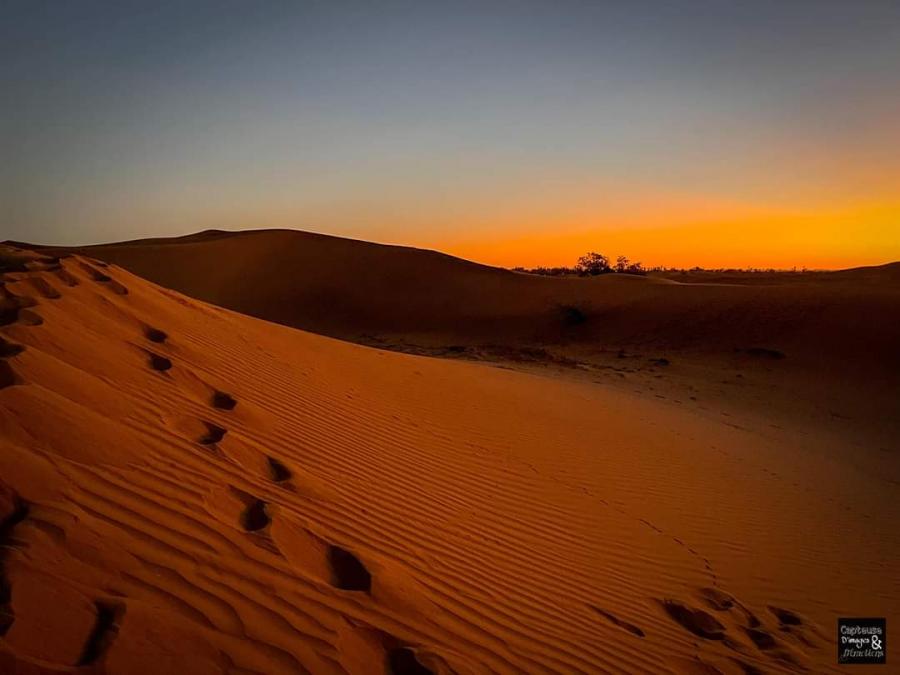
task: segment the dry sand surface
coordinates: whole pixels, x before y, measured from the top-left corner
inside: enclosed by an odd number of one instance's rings
[[[92,250],[170,288],[162,288],[119,267],[77,255],[57,259],[6,248],[0,317],[0,670],[16,673],[354,673],[837,672],[835,634],[837,616],[887,616],[889,626],[900,620],[900,508],[896,435],[898,285],[861,279],[784,288],[678,284],[652,279],[553,280],[508,273],[425,252],[323,238],[312,253],[298,252],[293,233],[213,235]],[[234,309],[282,323],[431,353],[497,360],[508,367],[424,357],[352,344],[236,313]]]
[[[689,407],[701,413],[742,426],[826,430],[845,448],[848,443],[874,473],[900,480],[890,453],[897,449],[900,425],[900,264],[827,273],[764,275],[693,274],[681,277],[693,283],[618,274],[592,278],[546,278],[480,265],[435,252],[287,230],[236,232],[210,231],[178,238],[144,240],[76,249],[49,249],[50,254],[78,252],[116,264],[146,279],[201,300],[270,321],[382,348],[453,358],[487,361],[601,383]]]

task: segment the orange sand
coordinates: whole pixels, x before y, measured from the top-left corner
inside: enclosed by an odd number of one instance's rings
[[[879,412],[896,406],[896,286],[839,281],[830,291],[691,286],[646,279],[555,280],[526,277],[416,251],[379,247],[380,258],[356,250],[353,265],[341,269],[325,247],[300,260],[254,238],[210,237],[142,251],[165,286],[185,285],[193,295],[285,323],[344,324],[345,337],[365,330],[396,347],[401,338],[423,349],[457,342],[476,355],[488,339],[517,356],[527,343],[558,344],[569,359],[595,342],[644,350],[631,372],[606,376],[603,352],[570,369],[544,365],[535,373],[378,350],[296,330],[213,306],[79,255],[55,261],[12,250],[0,258],[6,272],[0,313],[0,672],[216,673],[749,672],[836,671],[835,618],[879,615],[900,620],[898,470],[892,420]],[[797,385],[873,411],[871,434],[888,444],[865,444],[857,420],[826,425],[832,413],[809,405],[793,416],[790,391],[777,400],[778,424],[751,394]],[[735,412],[721,415],[714,387],[736,358],[753,385],[722,396]],[[553,313],[572,296],[591,317],[581,334]],[[361,303],[309,290],[306,280],[318,273],[320,290],[342,275]],[[777,364],[734,350],[754,347],[784,350]],[[414,261],[377,270],[392,252]],[[706,386],[698,402],[673,397]],[[648,356],[671,358],[671,366],[646,363]]]

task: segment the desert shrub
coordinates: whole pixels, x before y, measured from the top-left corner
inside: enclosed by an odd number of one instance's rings
[[[585,255],[580,257],[575,267],[577,273],[584,276],[594,276],[611,272],[613,271],[609,263],[609,259],[605,256],[596,252],[590,252]]]
[[[590,252],[580,257],[574,267],[559,266],[553,267],[540,266],[533,268],[527,268],[520,266],[512,268],[513,271],[544,276],[567,276],[571,275],[588,276],[594,276],[613,272],[642,275],[646,275],[647,271],[640,262],[631,262],[624,256],[619,256],[615,266],[611,266],[607,257],[596,252]]]
[[[615,268],[615,272],[622,273],[640,275],[646,275],[647,273],[641,262],[633,262],[623,255],[617,257]]]

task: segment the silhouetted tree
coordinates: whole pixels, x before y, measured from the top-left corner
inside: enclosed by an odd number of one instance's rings
[[[591,252],[579,258],[575,268],[576,272],[581,275],[588,275],[593,276],[608,273],[612,271],[607,257],[595,252]]]
[[[615,266],[610,266],[609,259],[605,256],[596,252],[590,252],[579,258],[577,264],[573,267],[538,267],[529,269],[522,267],[515,267],[512,271],[548,276],[563,276],[577,274],[581,276],[592,276],[614,272],[641,275],[646,275],[647,271],[640,262],[632,262],[625,256],[618,256]]]

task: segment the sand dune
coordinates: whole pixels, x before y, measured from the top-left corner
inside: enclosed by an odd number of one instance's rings
[[[337,337],[355,339],[367,335],[414,337],[422,341],[503,342],[546,340],[626,346],[640,345],[708,352],[730,352],[736,347],[774,347],[800,360],[818,364],[820,359],[851,360],[854,368],[900,366],[896,346],[900,330],[883,319],[896,313],[900,281],[900,264],[798,276],[763,277],[765,284],[683,284],[664,279],[613,275],[590,279],[539,277],[481,265],[432,251],[383,245],[297,231],[267,230],[241,232],[212,231],[172,239],[152,239],[72,249],[49,248],[48,253],[83,253],[126,268],[144,278],[202,300],[260,318]],[[569,310],[574,308],[590,320],[579,323]]]
[[[896,624],[900,596],[895,567],[900,549],[896,474],[866,466],[869,451],[896,470],[895,452],[843,447],[828,429],[749,428],[685,405],[575,377],[555,377],[373,349],[268,323],[162,288],[119,267],[76,255],[59,260],[7,249],[0,321],[0,672],[363,673],[836,672],[835,617],[885,615]],[[234,308],[258,301],[254,314],[285,322],[337,322],[330,303],[360,321],[351,330],[366,330],[408,317],[410,327],[424,325],[441,339],[465,317],[496,342],[566,295],[547,282],[416,251],[364,247],[347,270],[324,250],[348,245],[330,238],[305,258],[256,237],[208,236],[100,250],[137,269],[157,255],[158,282]],[[640,319],[626,328],[630,336],[652,330],[734,289],[704,288],[701,299],[680,295],[682,286],[642,279],[609,279],[592,284],[609,322],[627,307],[673,304],[672,314]],[[368,313],[341,298],[322,296],[343,274],[355,279],[374,306]],[[873,353],[853,355],[866,372],[892,357],[881,343],[896,327],[862,338]],[[844,333],[830,338],[798,370],[857,345]],[[794,350],[811,329],[801,324],[778,343],[743,341],[741,345]],[[862,308],[849,289],[834,300],[848,312],[870,312],[890,298],[878,294]],[[755,289],[749,296],[728,295],[733,319],[762,298]],[[401,270],[377,271],[377,257],[391,253],[413,261]],[[312,269],[326,277],[310,296],[297,282]],[[426,265],[438,288],[416,286],[415,264]],[[806,316],[805,322],[844,325],[827,315]],[[386,290],[408,288],[407,307]],[[770,311],[788,327],[787,304]]]
[[[539,277],[476,264],[431,251],[370,243],[296,231],[274,230],[241,232],[212,231],[171,239],[153,239],[75,249],[46,249],[49,254],[80,252],[122,266],[151,281],[208,302],[266,320],[379,347],[429,355],[492,361],[519,368],[551,366],[588,380],[681,402],[715,415],[764,417],[766,425],[830,430],[838,443],[850,443],[877,473],[887,471],[900,480],[884,457],[885,449],[896,449],[900,428],[897,412],[900,376],[900,264],[836,272],[775,275],[699,275],[707,283],[677,283],[668,279],[612,275],[592,279]]]

